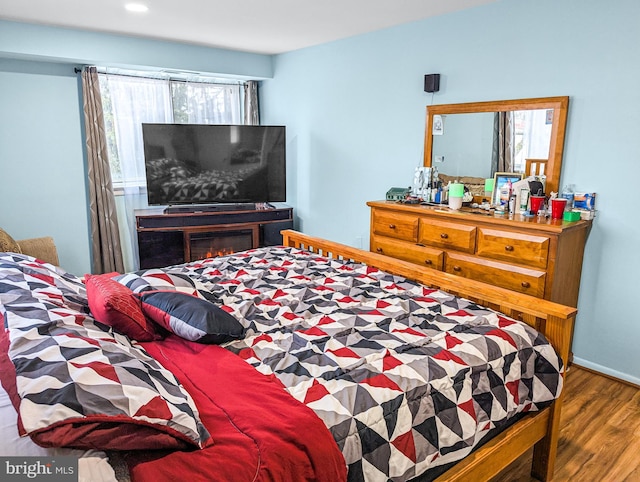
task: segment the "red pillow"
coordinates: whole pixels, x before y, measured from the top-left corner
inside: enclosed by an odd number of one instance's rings
[[[140,301],[129,288],[112,279],[110,274],[104,275],[85,275],[85,281],[89,306],[92,314],[97,321],[109,325],[119,332],[126,335],[130,338],[139,341],[151,341],[161,338],[154,328],[153,324],[147,321],[142,311]]]

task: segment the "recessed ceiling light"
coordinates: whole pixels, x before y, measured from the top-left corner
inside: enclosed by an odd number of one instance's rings
[[[130,11],[131,12],[143,13],[148,11],[148,7],[146,5],[138,3],[129,3],[125,5],[126,10]]]

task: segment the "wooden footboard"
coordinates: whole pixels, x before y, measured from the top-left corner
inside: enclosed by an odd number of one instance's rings
[[[573,308],[428,268],[423,268],[411,263],[303,234],[292,230],[282,231],[284,245],[308,250],[326,257],[355,261],[398,275],[470,300],[480,305],[488,307],[525,322],[545,335],[566,364],[569,356],[572,330],[577,310]],[[552,479],[557,446],[562,396],[545,410],[530,414],[496,437],[441,476],[437,481],[450,481],[487,480],[498,473],[531,447],[535,446],[532,474],[536,478],[547,481]]]

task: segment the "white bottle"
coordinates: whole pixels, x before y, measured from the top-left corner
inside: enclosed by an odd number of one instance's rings
[[[529,204],[530,190],[527,188],[522,188],[519,192],[519,197],[518,201],[519,209],[519,213],[526,216],[529,212]]]
[[[506,210],[508,209],[510,196],[511,196],[511,184],[509,181],[500,188],[499,195],[499,206]]]

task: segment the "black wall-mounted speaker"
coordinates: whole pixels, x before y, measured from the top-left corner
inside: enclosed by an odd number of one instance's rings
[[[440,74],[426,74],[424,77],[424,91],[431,93],[439,91],[440,81]]]

